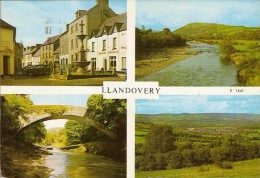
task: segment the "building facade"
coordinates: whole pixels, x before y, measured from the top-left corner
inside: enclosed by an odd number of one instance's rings
[[[77,35],[81,34],[81,30],[83,30],[83,34],[87,35],[83,42],[84,46],[84,50],[88,51],[87,47],[88,39],[88,38],[91,34],[92,30],[97,28],[108,18],[116,16],[115,12],[109,7],[109,3],[108,0],[96,0],[96,5],[90,9],[86,11],[87,10],[79,10],[75,13],[76,17],[75,20],[68,25],[68,48],[69,60],[69,64],[73,64],[73,61],[79,61],[80,59],[79,55],[80,56],[79,52],[81,46],[80,41],[77,37]],[[85,59],[87,59],[87,55],[86,53]],[[82,28],[81,24],[84,24]]]
[[[16,28],[12,26],[6,22],[1,19],[0,20],[0,63],[0,74],[1,76],[10,75],[14,75],[15,71],[15,60],[14,62],[15,54],[15,44],[16,32]]]
[[[38,54],[41,48],[41,44],[36,44],[36,46],[32,46],[24,48],[22,63],[22,67],[25,67],[29,65],[36,65],[40,64],[39,57],[36,57],[35,55],[38,51]]]
[[[93,30],[88,43],[88,49],[90,49],[87,59],[91,61],[91,66],[95,70],[113,71],[114,70],[118,71],[122,71],[126,70],[126,66],[127,44],[126,40],[127,38],[127,14],[123,13],[111,18],[106,19],[104,23],[97,29]]]
[[[68,24],[67,26],[67,30],[63,33],[60,36],[60,56],[59,54],[60,67],[61,73],[65,73],[67,69],[67,66],[69,62],[68,44]]]
[[[126,13],[117,15],[109,6],[109,0],[96,0],[96,5],[88,10],[78,10],[75,14],[75,20],[68,24],[66,32],[60,35],[60,65],[63,70],[66,70],[68,64],[73,66],[73,62],[82,60],[80,54],[81,42],[77,36],[81,34],[81,30],[85,36],[87,35],[83,42],[85,53],[85,60],[90,61],[92,65],[89,65],[87,69],[99,70],[110,71],[108,70],[124,71],[126,68],[126,46],[127,22],[127,17]]]
[[[42,43],[41,50],[40,54],[41,53],[40,57],[41,61],[41,64],[49,65],[50,67],[54,67],[55,62],[56,63],[59,63],[59,60],[55,59],[54,56],[54,51],[58,48],[60,44],[59,35],[48,38],[43,44]]]

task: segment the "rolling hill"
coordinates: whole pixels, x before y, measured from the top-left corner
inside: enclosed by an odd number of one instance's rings
[[[207,23],[193,23],[186,25],[172,32],[175,34],[181,35],[183,38],[190,39],[204,39],[209,40],[216,39],[223,39],[228,37],[234,39],[240,39],[240,40],[244,39],[251,40],[255,40],[260,39],[260,27],[255,27],[235,26],[225,25],[221,24]]]
[[[216,123],[223,124],[227,123],[238,124],[253,124],[260,123],[260,115],[256,114],[252,114],[234,113],[235,114],[227,113],[215,113],[195,114],[188,114],[184,113],[186,114],[157,114],[153,115],[143,114],[137,114],[136,117],[136,122],[153,123],[165,123],[169,124],[178,122],[181,123],[199,123],[197,124],[204,123],[213,123],[218,124]]]

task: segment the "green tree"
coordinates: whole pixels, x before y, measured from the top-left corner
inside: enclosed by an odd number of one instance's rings
[[[88,100],[87,103],[87,117],[103,125],[109,130],[117,134],[118,137],[121,138],[125,139],[126,135],[126,100],[114,99],[103,99],[103,95],[91,95]]]
[[[40,141],[44,138],[46,134],[46,130],[45,129],[44,124],[40,123],[41,124],[36,124],[30,127],[29,128],[18,135],[16,134],[18,130],[21,126],[21,121],[20,123],[19,117],[32,112],[32,107],[33,103],[30,99],[28,95],[2,95],[1,98],[1,131],[2,141],[9,141],[13,139],[15,139],[18,141],[24,141],[32,143],[35,143]]]
[[[145,137],[145,142],[144,146],[145,152],[150,153],[165,153],[174,149],[174,145],[173,143],[175,139],[172,131],[172,127],[171,127],[167,125],[153,125],[150,129],[148,133]]]

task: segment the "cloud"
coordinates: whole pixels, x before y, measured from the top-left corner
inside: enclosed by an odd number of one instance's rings
[[[57,35],[65,31],[67,22],[68,23],[74,20],[75,16],[75,12],[80,9],[88,10],[96,4],[95,0],[87,1],[78,1],[73,1],[1,1],[1,18],[10,24],[16,27],[17,33],[16,41],[20,42],[21,40],[25,46],[35,45],[37,43],[43,43],[48,37],[52,36]],[[111,1],[110,3],[113,7],[116,2],[115,11],[126,11],[126,1],[113,0],[113,4]],[[52,35],[45,34],[45,27],[52,27]],[[50,19],[50,17],[53,21],[53,23],[48,25],[45,23],[46,19]]]
[[[260,96],[205,96],[207,95],[199,96],[170,96],[161,96],[159,100],[136,100],[136,113],[141,114],[147,114],[170,113],[256,113],[260,114],[260,109],[256,107],[260,105]]]
[[[203,1],[195,0],[188,0],[184,1],[176,0],[169,1],[165,0],[157,1],[137,0],[137,19],[136,17],[137,26],[141,26],[142,24],[149,28],[158,29],[168,27],[172,29],[176,29],[189,23],[196,22],[200,22],[217,23],[235,25],[256,26],[260,25],[259,19],[260,15],[259,9],[260,1],[256,0],[248,1],[240,1],[230,0],[226,1],[216,0],[201,0]]]

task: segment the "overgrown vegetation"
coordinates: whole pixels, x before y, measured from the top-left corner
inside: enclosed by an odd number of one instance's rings
[[[141,56],[151,52],[151,51],[161,49],[166,47],[170,47],[185,46],[186,44],[186,40],[182,39],[180,35],[176,35],[171,32],[169,28],[166,28],[161,31],[157,32],[152,31],[151,29],[147,30],[143,29],[141,30],[137,28],[136,29],[136,54],[137,56]],[[139,57],[136,58],[139,59]]]
[[[259,130],[259,115],[241,115],[241,116],[234,114],[208,114],[188,115],[182,114],[184,115],[136,115],[136,170],[141,171],[168,170],[175,169],[213,164],[222,169],[232,169],[234,162],[251,159],[260,158],[260,145],[259,141],[260,137]],[[210,170],[201,168],[200,172],[206,172]],[[236,119],[236,123],[232,121]]]

